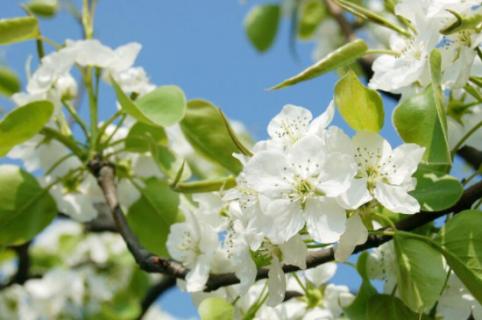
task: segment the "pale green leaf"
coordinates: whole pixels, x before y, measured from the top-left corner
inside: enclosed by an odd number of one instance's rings
[[[251,9],[245,19],[244,24],[245,31],[253,46],[260,52],[265,52],[271,47],[276,37],[280,20],[281,10],[279,5],[269,4],[264,5],[258,5]]]
[[[234,309],[232,305],[228,301],[223,298],[219,297],[210,297],[203,300],[200,304],[198,310],[201,320],[230,320],[234,319]]]
[[[5,95],[3,96],[9,97],[15,93],[19,91],[20,91],[21,85],[20,81],[15,73],[7,67],[1,66],[0,69],[0,94]]]
[[[335,90],[335,102],[342,116],[349,126],[355,130],[362,131],[379,132],[383,126],[384,118],[384,114],[382,98],[377,91],[366,88],[359,80],[357,76],[353,71],[349,71],[336,85]]]
[[[22,107],[16,108],[4,117],[4,118],[0,123],[0,156],[7,154],[13,147],[32,138],[35,135],[42,129],[51,118],[54,108],[51,102],[47,101],[37,101],[28,104]]]
[[[367,306],[367,315],[366,319],[375,320],[419,320],[424,318],[419,316],[408,308],[397,298],[392,296],[386,295],[376,295],[371,297]]]
[[[25,17],[6,19],[0,19],[0,45],[10,44],[28,40],[35,39],[40,35],[37,18],[29,16]]]
[[[28,10],[34,14],[42,17],[49,18],[53,17],[57,12],[59,8],[59,5],[58,0],[32,0],[25,4],[25,6]]]
[[[364,55],[368,48],[366,44],[363,40],[358,39],[349,43],[348,43],[334,51],[300,73],[272,87],[271,90],[279,89],[318,77],[325,73],[336,69],[352,63],[353,62]]]
[[[298,15],[298,36],[302,39],[309,39],[315,34],[318,27],[321,22],[327,15],[326,8],[323,2],[318,0],[307,0],[302,2],[301,3]]]
[[[42,188],[33,176],[17,167],[12,165],[0,165],[0,246],[7,245],[18,244],[30,240],[47,226],[54,219],[58,212],[57,207],[55,202],[47,190]]]
[[[161,127],[154,126],[140,122],[136,122],[130,129],[127,135],[125,142],[125,147],[126,151],[133,152],[144,153],[150,151],[152,144],[161,145],[167,145],[167,136],[165,130]]]

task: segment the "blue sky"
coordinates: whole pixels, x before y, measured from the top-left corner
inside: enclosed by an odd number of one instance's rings
[[[242,121],[253,135],[259,139],[266,138],[266,127],[269,121],[285,104],[290,103],[307,107],[316,115],[322,112],[332,98],[333,89],[337,79],[336,74],[330,74],[293,87],[273,92],[265,91],[268,87],[300,71],[311,63],[312,43],[298,43],[299,60],[295,60],[289,53],[288,40],[288,22],[284,19],[274,47],[266,54],[260,56],[248,43],[242,25],[244,17],[251,6],[262,1],[248,1],[244,6],[237,0],[99,0],[95,26],[98,38],[104,43],[113,47],[132,41],[138,41],[144,46],[136,64],[144,67],[155,84],[175,84],[181,86],[189,98],[205,98],[220,106],[230,118]],[[42,22],[41,27],[43,33],[54,40],[61,41],[66,38],[76,39],[80,38],[80,28],[70,16],[64,12],[54,19]],[[7,47],[0,47],[0,61],[9,65],[22,74],[27,56],[36,54],[34,43],[30,42]],[[195,311],[189,297],[176,289],[169,292],[160,301],[163,308],[177,317],[195,316]],[[346,284],[353,290],[358,289],[359,281],[351,267],[341,266],[333,282]],[[115,108],[113,92],[105,85],[100,102],[102,118],[107,118]],[[387,117],[383,134],[393,144],[401,143],[391,126],[390,114],[394,103],[387,100],[385,104]],[[1,18],[24,15],[18,5],[22,2],[9,0],[2,3]],[[347,128],[338,114],[334,124]],[[8,108],[8,102],[0,100],[1,105]]]

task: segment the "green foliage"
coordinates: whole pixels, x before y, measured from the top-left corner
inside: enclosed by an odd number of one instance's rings
[[[222,190],[226,190],[232,188],[236,186],[236,180],[234,176],[229,176],[231,177],[208,180],[188,182],[184,183],[177,184],[173,187],[176,191],[184,193],[200,193],[217,191]]]
[[[48,18],[55,16],[59,8],[59,5],[58,0],[32,0],[25,4],[25,7],[32,13],[41,17]]]
[[[318,0],[308,0],[302,2],[299,9],[298,24],[297,28],[298,32],[298,37],[302,39],[308,39],[312,37],[315,33],[319,25],[327,15],[326,8],[323,2]]]
[[[246,17],[244,24],[245,31],[253,46],[260,52],[265,52],[271,47],[276,37],[280,20],[281,10],[279,5],[271,4],[267,4],[265,5],[260,5],[253,7]]]
[[[30,17],[23,17],[7,19],[0,19],[0,45],[10,44],[24,41],[34,39],[38,37],[40,33],[37,18],[28,16]]]
[[[112,84],[117,96],[119,102],[123,111],[139,121],[150,125],[159,126],[170,126],[180,121],[184,115],[186,107],[186,100],[184,94],[181,89],[175,86],[162,86],[147,94],[135,102],[125,95],[125,94],[116,82],[112,79]]]
[[[167,145],[168,142],[167,137],[165,130],[161,127],[154,126],[140,122],[136,122],[130,129],[125,142],[125,147],[126,151],[133,152],[144,153],[150,151],[152,144],[157,145]]]
[[[0,69],[0,94],[9,97],[15,93],[19,92],[20,91],[21,85],[20,81],[15,73],[7,67],[1,66]]]
[[[430,87],[423,92],[407,99],[401,102],[396,108],[393,113],[393,123],[402,139],[406,142],[415,143],[426,148],[424,156],[425,160],[432,164],[437,165],[441,168],[447,169],[451,162],[451,158],[447,141],[443,130],[444,125],[439,118],[436,105],[434,100],[433,89]]]
[[[366,319],[375,320],[419,320],[423,318],[418,315],[405,306],[400,299],[392,296],[386,295],[374,295],[369,301],[367,308],[367,315]]]
[[[394,238],[394,244],[397,260],[397,280],[398,285],[397,289],[401,299],[409,308],[416,312],[421,312],[430,310],[438,299],[445,283],[446,273],[444,267],[442,255],[428,244],[415,239],[396,236]]]
[[[426,166],[420,166],[415,175],[417,182],[416,189],[410,193],[413,196],[417,199],[421,206],[422,210],[427,211],[439,211],[450,208],[452,206],[459,200],[463,192],[463,185],[455,178],[442,172],[431,170]]]
[[[161,256],[168,257],[166,246],[167,237],[171,225],[176,222],[178,214],[179,196],[176,192],[172,191],[168,184],[164,181],[153,178],[147,180],[144,187],[140,189],[141,195],[140,199],[129,208],[127,216],[128,223],[134,233],[145,247],[152,252]]]
[[[54,110],[53,104],[48,101],[37,101],[15,109],[4,117],[4,118],[0,123],[0,156],[4,156],[15,146],[30,139],[40,131],[50,119]]]
[[[200,315],[201,320],[230,320],[234,319],[234,309],[232,305],[227,301],[223,298],[219,297],[211,297],[202,301],[199,306],[198,311]]]
[[[349,126],[355,130],[362,131],[379,132],[383,126],[384,118],[384,114],[382,98],[377,91],[366,88],[359,80],[357,76],[353,71],[349,71],[336,85],[335,90],[335,102],[342,116]]]
[[[441,243],[444,250],[442,251],[449,265],[458,277],[477,300],[482,304],[482,212],[479,210],[468,210],[460,213],[448,221],[441,231]]]
[[[34,177],[25,171],[13,165],[2,165],[0,168],[0,246],[6,245],[17,244],[30,240],[47,226],[54,218],[57,214],[57,208],[55,202],[46,189],[42,188]]]
[[[231,155],[240,151],[236,144],[231,138],[222,116],[216,107],[209,102],[204,100],[190,100],[188,104],[186,115],[180,124],[183,132],[186,138],[195,149],[203,155],[214,162],[216,162],[228,170],[234,173],[239,173],[242,167],[240,162]]]
[[[358,39],[349,43],[348,43],[327,55],[327,56],[317,62],[300,73],[278,84],[271,88],[272,90],[279,89],[286,87],[321,76],[323,74],[336,69],[350,64],[364,55],[368,48],[366,44],[363,40]]]

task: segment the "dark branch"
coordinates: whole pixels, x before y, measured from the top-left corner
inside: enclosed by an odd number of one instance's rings
[[[4,289],[12,285],[17,284],[23,285],[29,278],[30,268],[31,262],[30,260],[29,249],[31,242],[27,242],[17,246],[10,247],[16,253],[17,257],[17,269],[15,275],[8,282],[4,284],[0,284],[0,290]]]
[[[474,168],[474,170],[478,170],[481,167],[482,163],[482,151],[480,151],[474,148],[467,146],[464,147],[457,151],[457,155],[461,157],[466,162]]]

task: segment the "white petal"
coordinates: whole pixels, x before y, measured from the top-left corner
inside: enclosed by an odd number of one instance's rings
[[[327,108],[324,113],[314,119],[313,120],[309,126],[309,128],[308,132],[312,134],[314,134],[320,137],[324,135],[325,130],[333,120],[335,112],[335,107],[334,102],[335,101],[331,100],[328,107]]]
[[[416,199],[409,195],[406,188],[401,186],[392,186],[384,183],[378,182],[375,189],[374,194],[375,198],[385,207],[391,211],[397,213],[412,214],[416,213],[420,210],[420,206]]]
[[[143,45],[133,42],[116,48],[114,52],[115,56],[110,66],[116,72],[128,69],[133,65]]]
[[[273,140],[282,140],[288,143],[294,143],[303,135],[307,132],[308,126],[312,118],[311,112],[305,108],[292,105],[285,105],[280,113],[272,119],[268,126],[268,133]]]
[[[317,175],[320,171],[325,159],[323,151],[323,143],[321,139],[314,135],[307,135],[296,142],[288,153],[288,159],[292,168],[301,178],[305,179]]]
[[[279,304],[284,300],[286,288],[286,280],[285,275],[282,269],[282,265],[276,257],[274,257],[269,268],[268,277],[268,282],[267,280],[269,290],[268,295],[267,306],[275,306]]]
[[[282,199],[273,201],[268,205],[265,223],[264,230],[267,236],[273,243],[277,244],[282,243],[287,241],[300,231],[303,227],[305,223],[303,216],[303,212],[300,206],[297,202],[291,202],[290,200]]]
[[[248,248],[244,248],[237,252],[239,253],[234,257],[233,261],[235,265],[235,275],[239,278],[240,282],[240,286],[239,290],[241,295],[247,292],[250,286],[254,283],[256,279],[257,271],[256,265],[252,259],[251,255]]]
[[[326,263],[316,267],[317,268],[310,269],[305,271],[305,275],[307,279],[317,287],[319,287],[323,284],[328,282],[335,274],[337,268],[336,263],[330,262],[332,263]]]
[[[345,261],[353,253],[354,249],[357,245],[362,244],[366,242],[368,236],[368,232],[361,219],[359,215],[352,215],[347,221],[346,226],[346,230],[340,238],[340,240],[335,249],[335,259],[338,261]]]
[[[296,235],[285,243],[279,245],[280,248],[283,254],[283,263],[297,266],[301,269],[306,269],[306,263],[307,249],[306,245],[300,235]]]
[[[317,187],[326,195],[330,197],[336,197],[344,193],[350,186],[350,184],[357,171],[357,167],[353,157],[346,154],[338,153],[332,153],[327,155],[325,162],[321,170]]]
[[[391,161],[382,169],[387,172],[390,183],[395,184],[400,184],[407,180],[409,180],[412,175],[416,171],[419,164],[422,159],[425,149],[415,144],[403,144],[398,147],[393,151]]]
[[[337,241],[344,231],[345,229],[346,214],[344,209],[340,207],[334,199],[326,198],[322,198],[320,199],[312,199],[307,202],[305,211],[307,227],[309,233],[315,241],[322,243],[332,243]]]
[[[362,178],[360,179],[353,179],[351,183],[350,187],[347,191],[337,198],[338,202],[343,208],[348,209],[357,209],[362,205],[370,201],[372,197],[367,187],[367,178]]]
[[[367,161],[367,165],[371,166],[375,166],[379,163],[385,162],[391,154],[392,150],[390,144],[382,137],[378,134],[369,132],[358,132],[353,139],[353,144],[355,148],[355,152],[361,157],[363,162]]]
[[[194,292],[203,290],[209,276],[210,268],[209,264],[209,260],[202,257],[200,257],[195,264],[186,277],[186,283],[187,281],[186,287],[188,292]]]

